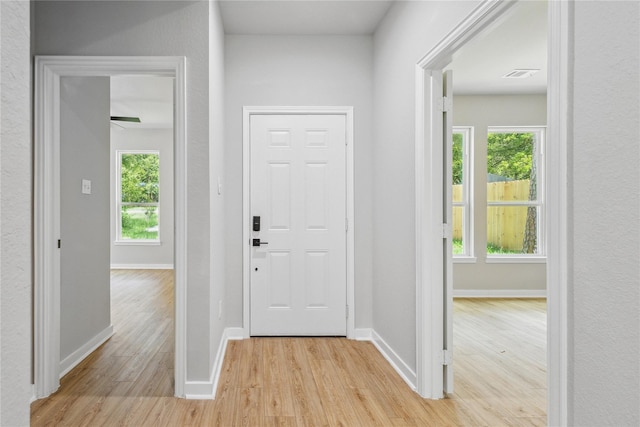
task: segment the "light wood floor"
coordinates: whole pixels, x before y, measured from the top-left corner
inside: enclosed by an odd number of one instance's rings
[[[443,400],[431,401],[419,398],[397,375],[372,344],[337,338],[264,338],[229,342],[216,401],[190,401],[173,398],[173,292],[171,271],[120,271],[112,272],[112,314],[116,335],[63,378],[58,393],[32,404],[32,425],[71,426],[343,426],[540,426],[546,425],[545,322],[545,304],[543,300],[455,300],[455,393]]]

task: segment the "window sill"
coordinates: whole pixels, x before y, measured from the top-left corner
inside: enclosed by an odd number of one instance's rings
[[[470,263],[468,264],[476,263],[477,261],[477,257],[471,256],[453,256],[453,263],[456,264],[463,264]]]
[[[114,246],[159,246],[161,245],[161,241],[139,240],[118,240],[114,241]]]
[[[487,264],[496,263],[502,263],[525,264],[545,264],[547,260],[546,256],[507,256],[495,256],[491,257],[487,256],[486,261]]]

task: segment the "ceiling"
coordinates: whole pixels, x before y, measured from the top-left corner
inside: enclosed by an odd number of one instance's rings
[[[111,116],[140,117],[140,123],[133,123],[117,121],[111,121],[111,129],[116,130],[127,128],[142,128],[146,129],[171,128],[173,124],[173,77],[141,76],[112,76],[111,81]]]
[[[545,0],[517,2],[500,21],[468,43],[454,56],[453,61],[447,68],[454,71],[454,94],[495,94],[546,93],[547,57],[547,4]],[[221,0],[220,5],[225,34],[312,35],[372,35],[395,0]],[[173,120],[173,79],[166,77],[132,76],[118,76],[111,79],[111,115],[140,117],[141,123],[112,122],[112,128],[116,130],[124,128],[171,128]],[[534,76],[524,79],[502,79],[503,75],[514,69],[541,69]]]
[[[453,62],[446,68],[453,70],[454,94],[545,94],[547,85],[547,1],[520,1],[513,6],[502,19],[486,31],[465,45],[454,57]],[[506,79],[501,77],[515,69],[540,69],[535,75],[522,79]]]
[[[364,35],[373,34],[378,25],[392,4],[393,0],[254,0],[223,0],[219,3],[225,34],[298,35]]]

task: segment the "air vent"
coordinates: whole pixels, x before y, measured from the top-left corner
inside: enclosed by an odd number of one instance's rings
[[[503,78],[512,79],[521,79],[530,77],[537,73],[540,69],[515,69],[501,77]]]

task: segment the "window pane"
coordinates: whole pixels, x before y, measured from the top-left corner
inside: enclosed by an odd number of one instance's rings
[[[159,217],[158,206],[133,206],[130,205],[121,207],[121,235],[122,239],[133,240],[158,240],[158,219]]]
[[[468,252],[465,250],[464,233],[464,208],[460,206],[454,206],[452,209],[452,214],[453,230],[452,228],[453,236],[453,255],[464,255]]]
[[[461,133],[453,133],[452,164],[452,173],[453,193],[452,200],[455,202],[462,202],[463,200],[464,155],[463,134]]]
[[[535,152],[536,148],[535,133],[488,133],[487,150],[487,201],[520,201],[537,200],[537,169]]]
[[[157,203],[159,200],[159,154],[150,153],[121,153],[121,201],[124,203]]]
[[[487,208],[487,255],[515,254],[539,254],[538,243],[539,242],[538,225],[540,215],[538,207],[526,206],[491,206]]]

